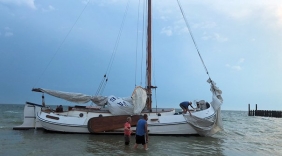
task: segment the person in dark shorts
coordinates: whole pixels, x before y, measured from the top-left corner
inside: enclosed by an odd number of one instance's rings
[[[130,128],[131,128],[131,117],[128,117],[126,123],[124,125],[124,133],[125,145],[129,145],[130,141],[130,138],[132,131]]]
[[[183,109],[183,113],[186,114],[187,112],[187,110],[190,114],[191,116],[191,113],[188,107],[190,106],[194,109],[192,105],[192,102],[190,101],[186,101],[182,102],[179,104],[182,109]]]
[[[148,150],[147,144],[148,142],[148,134],[147,125],[148,115],[146,114],[144,114],[143,119],[139,119],[137,123],[136,130],[136,137],[135,135],[136,142],[134,148],[136,149],[139,144],[142,144],[145,150]]]

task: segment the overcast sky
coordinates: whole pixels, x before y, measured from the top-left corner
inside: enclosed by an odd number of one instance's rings
[[[61,1],[53,0],[44,1],[32,0],[0,0],[0,70],[1,74],[0,85],[0,104],[23,104],[27,101],[41,104],[41,93],[31,92],[32,88],[43,88],[71,92],[77,92],[91,95],[95,94],[103,77],[107,70],[112,56],[115,56],[110,70],[108,83],[102,95],[114,95],[120,97],[130,96],[135,85],[145,85],[144,65],[145,55],[142,40],[143,1],[113,0],[82,0]],[[282,110],[282,1],[278,0],[179,0],[182,6],[199,50],[210,76],[223,92],[222,96],[224,100],[222,110],[247,110],[249,103],[254,110],[256,103],[259,109]],[[158,87],[153,96],[153,107],[168,107],[179,108],[179,103],[183,101],[204,100],[211,101],[211,94],[207,81],[208,77],[188,31],[176,0],[153,0],[153,85]],[[55,104],[72,105],[74,104],[45,95],[46,104]],[[118,38],[123,18],[124,18],[123,28]],[[124,13],[128,3],[128,8],[126,17]]]

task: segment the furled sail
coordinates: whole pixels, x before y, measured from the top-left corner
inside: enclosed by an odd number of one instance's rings
[[[72,102],[79,103],[83,104],[88,102],[91,101],[100,106],[103,106],[107,101],[107,97],[103,96],[95,96],[87,95],[80,93],[65,92],[61,91],[52,90],[40,88],[35,88],[31,90],[33,91],[40,92],[49,94],[49,95],[66,100]]]
[[[216,113],[211,116],[211,117],[204,118],[200,118],[196,116],[190,116],[189,114],[185,115],[184,116],[187,122],[197,131],[199,135],[204,136],[210,136],[223,129],[221,115],[221,106],[223,101],[222,96],[221,97],[222,92],[210,78],[207,82],[211,84],[212,100],[211,105]]]
[[[52,96],[66,100],[72,102],[78,103],[82,103],[83,104],[88,102],[91,101],[97,105],[99,106],[103,106],[107,103],[110,112],[114,115],[127,115],[140,114],[141,112],[144,108],[146,103],[147,95],[146,90],[139,86],[137,86],[134,90],[131,97],[123,98],[112,96],[114,95],[108,96],[93,96],[87,95],[80,93],[76,93],[59,91],[40,88],[34,88],[33,91],[39,92],[46,93]]]

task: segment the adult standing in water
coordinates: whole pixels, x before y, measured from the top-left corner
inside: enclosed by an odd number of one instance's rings
[[[136,142],[134,148],[136,149],[139,144],[142,144],[145,150],[148,150],[147,144],[148,142],[148,134],[147,125],[148,115],[146,114],[144,114],[143,119],[139,119],[137,123],[136,130],[136,134],[135,138]]]

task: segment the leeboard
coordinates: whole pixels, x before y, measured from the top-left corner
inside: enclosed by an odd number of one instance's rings
[[[123,128],[126,121],[127,121],[127,117],[131,117],[131,126],[136,126],[137,123],[141,116],[139,115],[132,115],[134,116],[126,115],[122,115],[118,116],[112,116],[98,117],[94,117],[90,119],[89,118],[88,125],[88,129],[90,133],[97,133],[101,132],[114,130],[116,129]]]

